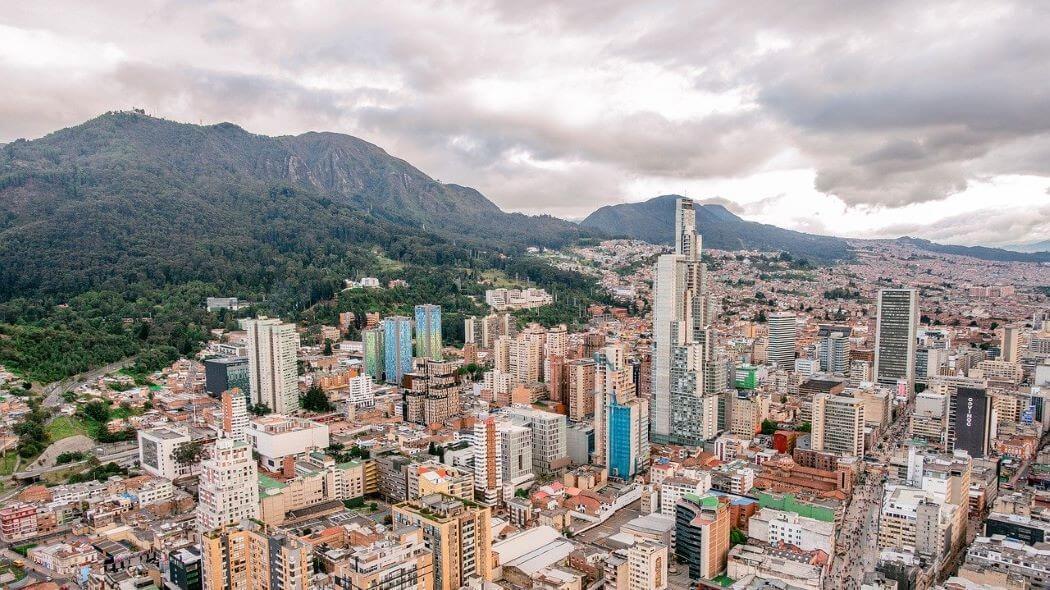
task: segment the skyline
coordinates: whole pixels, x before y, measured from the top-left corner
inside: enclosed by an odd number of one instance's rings
[[[157,116],[188,122],[233,122],[255,133],[278,135],[316,130],[346,133],[371,141],[440,180],[475,187],[505,210],[578,219],[601,206],[673,193],[720,202],[744,218],[802,231],[854,237],[915,236],[952,244],[1002,246],[1050,239],[1050,173],[1043,155],[1050,144],[1050,124],[1040,106],[1050,97],[1050,88],[1038,73],[1050,46],[1038,31],[1048,9],[1009,3],[990,7],[961,3],[914,6],[890,1],[844,14],[821,2],[790,9],[778,6],[639,7],[615,3],[541,6],[527,15],[501,3],[344,8],[312,3],[248,11],[222,5],[180,6],[161,2],[126,10],[78,6],[58,11],[48,3],[11,7],[0,19],[0,70],[13,90],[0,100],[0,142],[40,136],[111,110],[140,107]],[[966,16],[947,22],[936,17],[945,8]]]

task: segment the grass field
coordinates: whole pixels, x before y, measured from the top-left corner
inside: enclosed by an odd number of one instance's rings
[[[16,451],[12,450],[4,457],[0,458],[0,475],[6,476],[13,474],[18,460],[18,456]]]
[[[49,423],[46,428],[50,442],[54,442],[72,436],[80,434],[86,435],[89,433],[87,425],[75,417],[67,416],[58,416]]]
[[[519,288],[525,285],[524,281],[516,281],[506,275],[501,269],[489,269],[481,272],[480,282],[485,282],[490,284],[495,288]]]

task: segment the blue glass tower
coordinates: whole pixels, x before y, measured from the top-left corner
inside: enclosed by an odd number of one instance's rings
[[[441,327],[441,307],[437,305],[425,304],[415,306],[414,310],[416,331],[416,356],[436,360],[442,360]]]
[[[400,384],[404,375],[412,371],[412,338],[411,319],[403,316],[393,316],[383,320],[383,342],[385,351],[384,360],[385,378],[388,383]]]
[[[637,443],[635,439],[637,431],[638,412],[635,404],[622,405],[613,401],[608,404],[608,429],[608,476],[623,479],[627,479],[636,475],[637,455]]]

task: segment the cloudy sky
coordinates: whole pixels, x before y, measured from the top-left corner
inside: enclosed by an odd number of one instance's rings
[[[7,2],[0,10],[0,142],[36,137],[113,109],[140,107],[159,116],[190,122],[232,121],[258,134],[292,134],[310,130],[340,131],[372,141],[443,181],[475,186],[504,209],[579,218],[601,205],[676,193],[723,200],[746,218],[806,231],[864,237],[915,235],[949,243],[998,245],[1050,239],[1050,2],[842,2],[728,1],[638,2],[609,0],[474,2],[139,2]]]

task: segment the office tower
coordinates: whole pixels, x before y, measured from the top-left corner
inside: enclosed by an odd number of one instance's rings
[[[668,586],[667,580],[668,560],[668,548],[665,544],[649,539],[640,539],[627,550],[629,579],[627,590],[665,590]]]
[[[821,325],[818,330],[819,344],[818,352],[820,371],[828,373],[849,374],[850,364],[850,343],[849,338],[853,329],[847,326],[827,326]]]
[[[565,415],[525,407],[513,406],[507,409],[507,415],[517,424],[531,428],[533,470],[537,475],[544,476],[554,474],[568,466],[567,439],[567,424]]]
[[[508,488],[517,487],[534,479],[533,464],[532,432],[531,428],[515,424],[508,419],[497,420],[497,432],[499,436],[500,449],[503,471],[503,481]]]
[[[567,389],[568,385],[566,361],[565,357],[560,355],[553,355],[545,358],[545,364],[546,382],[550,401],[560,403],[564,403],[567,399]]]
[[[180,590],[203,590],[203,557],[200,550],[197,546],[192,545],[168,551],[168,571],[167,580],[171,586]]]
[[[676,546],[675,551],[678,561],[688,565],[690,578],[694,580],[703,579],[711,581],[725,570],[729,553],[731,521],[729,503],[727,499],[712,495],[701,497],[688,493],[677,503],[675,517]]]
[[[983,387],[964,385],[957,385],[949,400],[949,420],[947,437],[948,451],[966,450],[972,458],[982,458],[987,456],[991,441],[994,440],[997,423],[996,415],[992,405],[992,399]]]
[[[676,254],[659,256],[656,264],[654,285],[653,346],[651,370],[652,436],[655,441],[697,445],[707,433],[705,424],[717,423],[717,416],[709,418],[706,413],[717,412],[717,400],[708,400],[703,373],[707,362],[714,359],[715,345],[710,327],[714,313],[714,302],[709,293],[706,265],[701,262],[701,239],[696,229],[694,203],[687,199],[679,199],[676,205]]]
[[[862,399],[845,395],[830,395],[822,392],[814,395],[812,402],[811,443],[812,450],[837,453],[842,455],[860,457],[864,455],[865,404]]]
[[[384,374],[385,362],[384,329],[380,328],[365,329],[361,332],[363,349],[363,362],[365,373],[375,380],[381,380]]]
[[[570,420],[581,421],[594,414],[594,396],[597,366],[593,359],[577,359],[567,363],[568,397],[568,415]]]
[[[426,304],[422,305],[416,305],[414,309],[416,337],[416,356],[421,358],[438,360],[442,360],[441,306],[437,305]]]
[[[354,545],[346,549],[345,557],[337,562],[335,577],[335,588],[351,590],[432,590],[434,586],[434,555],[426,545],[422,529],[417,527],[406,527],[385,532],[376,539],[369,539],[366,543]]]
[[[205,390],[213,397],[219,398],[223,392],[238,387],[244,396],[250,397],[249,359],[244,357],[224,357],[204,360],[206,381]]]
[[[595,395],[600,408],[604,408],[599,419],[596,411],[595,430],[596,454],[607,468],[609,477],[627,480],[647,468],[649,459],[649,413],[647,400],[635,398],[620,403],[600,392]]]
[[[481,415],[474,424],[472,446],[474,458],[474,484],[476,498],[494,507],[503,501],[503,459],[500,436],[498,431],[496,417],[488,415]]]
[[[290,413],[299,408],[297,353],[299,346],[299,337],[292,323],[283,323],[278,319],[259,318],[244,321],[244,326],[248,334],[248,348],[250,389],[253,403],[263,405],[280,414]]]
[[[404,316],[394,316],[383,319],[384,366],[386,382],[400,385],[405,374],[412,371],[412,338],[411,319]]]
[[[204,590],[309,590],[312,586],[311,577],[312,569],[310,545],[291,536],[264,528],[250,521],[245,521],[239,525],[203,532],[201,539],[203,554]]]
[[[879,293],[874,364],[875,379],[881,383],[895,385],[901,380],[906,381],[908,396],[914,391],[914,375],[916,340],[916,332],[918,324],[918,309],[917,292],[913,289],[881,289]]]
[[[1009,325],[1001,327],[1001,352],[1000,359],[1007,362],[1013,363],[1018,361],[1020,357],[1019,352],[1022,326],[1016,325]]]
[[[603,392],[607,399],[613,399],[620,402],[632,399],[638,395],[633,378],[634,374],[633,367],[627,363],[624,348],[621,344],[612,344],[604,347],[594,355],[596,369],[594,390]]]
[[[227,438],[218,438],[209,457],[201,462],[201,473],[199,483],[199,503],[197,509],[197,527],[199,532],[211,531],[252,518],[259,518],[259,495],[256,463],[252,456],[252,447],[247,443]]]
[[[404,421],[422,425],[441,424],[459,416],[462,410],[460,398],[460,376],[457,372],[457,366],[452,362],[427,359],[423,364],[422,371],[407,373],[403,379],[404,395]]]
[[[245,397],[238,392],[228,391],[223,393],[221,405],[222,413],[222,430],[225,437],[241,442],[248,443],[248,415]]]
[[[469,578],[477,577],[487,581],[491,581],[491,508],[433,493],[416,501],[400,503],[392,507],[394,528],[415,527],[423,530],[427,545],[434,553],[434,590],[456,590],[466,585]]]
[[[769,335],[767,351],[767,361],[781,369],[791,371],[794,366],[796,339],[796,315],[792,312],[777,312],[769,314],[767,321]]]

